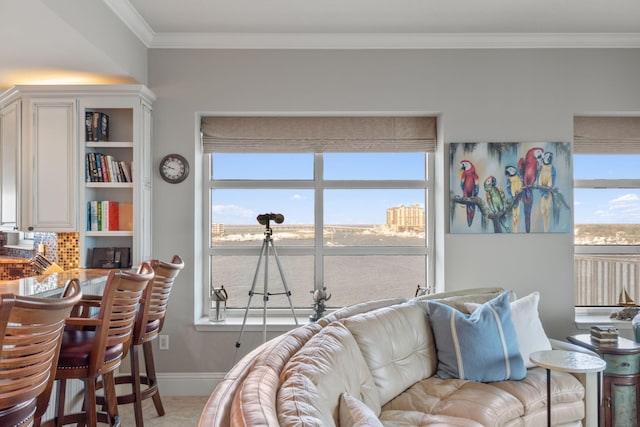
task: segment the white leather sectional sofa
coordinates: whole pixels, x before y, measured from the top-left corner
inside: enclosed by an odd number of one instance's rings
[[[238,362],[213,392],[199,419],[198,426],[397,426],[544,426],[547,416],[546,371],[541,368],[527,368],[523,379],[483,382],[453,378],[442,378],[438,374],[438,350],[428,315],[428,300],[436,300],[464,311],[464,302],[484,303],[501,293],[501,289],[485,288],[409,300],[395,299],[368,302],[341,309],[315,323],[306,324],[265,343]],[[559,426],[582,426],[594,421],[585,420],[585,414],[597,414],[588,406],[597,402],[595,386],[585,387],[584,378],[567,373],[553,372],[552,377],[552,424]],[[554,347],[580,349],[562,341],[549,340]]]

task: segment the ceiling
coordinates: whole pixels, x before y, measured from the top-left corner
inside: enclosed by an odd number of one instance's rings
[[[631,41],[640,47],[640,2],[636,0],[319,0],[127,0],[103,0],[151,47],[370,47],[478,47],[483,41],[489,46],[513,43],[560,46],[572,44],[583,48],[586,42],[595,45],[620,43],[626,48]]]
[[[166,48],[180,49],[197,48],[230,49],[385,49],[582,48],[625,48],[640,49],[640,1],[634,0],[226,0],[0,0],[0,16],[7,17],[0,26],[0,90],[15,84],[120,83],[145,82],[148,76],[146,54],[149,49]]]

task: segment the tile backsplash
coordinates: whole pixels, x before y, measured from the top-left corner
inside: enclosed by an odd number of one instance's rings
[[[6,247],[6,233],[0,231],[0,255],[27,259],[31,259],[37,252],[41,244],[45,250],[43,255],[49,260],[56,263],[65,270],[76,268],[79,266],[79,233],[75,232],[63,233],[33,233],[33,245],[28,246],[24,246],[24,242],[28,242],[31,240],[22,240],[20,248],[16,247]]]

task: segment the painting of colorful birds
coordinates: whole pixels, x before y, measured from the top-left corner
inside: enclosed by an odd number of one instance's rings
[[[459,142],[449,144],[450,162],[450,233],[544,233],[571,232],[572,185],[571,144],[567,142]]]

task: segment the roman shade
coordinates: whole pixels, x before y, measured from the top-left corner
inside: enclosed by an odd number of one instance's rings
[[[202,117],[201,125],[203,152],[230,153],[255,152],[262,153],[297,152],[434,152],[436,145],[436,117],[221,117]]]
[[[640,117],[608,117],[583,116],[574,118],[574,154],[640,154]]]

